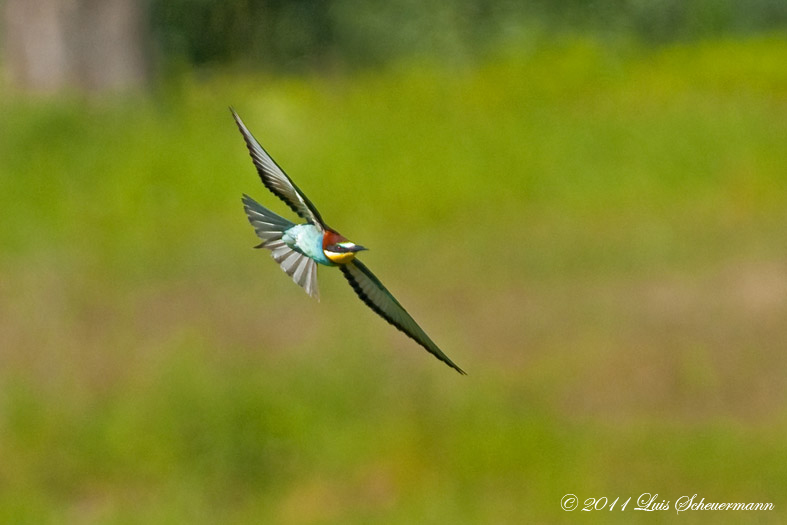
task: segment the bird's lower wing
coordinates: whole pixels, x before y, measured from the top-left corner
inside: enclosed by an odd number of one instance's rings
[[[358,296],[374,311],[391,324],[417,342],[437,358],[456,370],[461,374],[466,373],[449,359],[437,346],[409,314],[369,269],[356,259],[339,267]]]

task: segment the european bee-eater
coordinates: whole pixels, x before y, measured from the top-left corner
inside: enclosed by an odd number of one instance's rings
[[[376,313],[415,341],[437,358],[462,374],[466,373],[450,360],[438,347],[369,269],[356,258],[356,253],[367,249],[350,241],[327,225],[314,205],[293,182],[251,134],[235,111],[230,108],[239,129],[243,136],[256,169],[265,187],[287,204],[295,213],[307,222],[303,224],[296,224],[269,210],[244,194],[242,200],[247,217],[262,243],[255,247],[271,250],[274,259],[286,273],[312,297],[318,298],[317,264],[338,267],[360,299]]]

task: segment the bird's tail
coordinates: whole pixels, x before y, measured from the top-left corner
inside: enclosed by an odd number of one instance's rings
[[[296,225],[271,211],[261,205],[248,196],[244,194],[242,200],[246,214],[257,235],[263,241],[255,248],[265,248],[271,250],[271,254],[274,259],[287,274],[312,297],[319,299],[319,292],[317,282],[317,264],[309,257],[293,249],[282,240],[284,232]]]
[[[262,206],[244,193],[242,200],[249,221],[254,228],[258,237],[263,241],[257,248],[261,248],[272,242],[280,240],[284,232],[295,225],[295,224]]]

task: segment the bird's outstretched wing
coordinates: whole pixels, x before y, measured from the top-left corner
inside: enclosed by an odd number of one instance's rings
[[[237,125],[243,136],[250,154],[263,184],[290,207],[294,212],[304,219],[324,230],[325,225],[317,209],[263,148],[250,132],[234,109],[230,108]]]
[[[401,305],[368,268],[355,258],[354,260],[339,267],[358,296],[374,311],[391,324],[417,342],[437,358],[463,375],[467,374],[446,356],[420,327]]]

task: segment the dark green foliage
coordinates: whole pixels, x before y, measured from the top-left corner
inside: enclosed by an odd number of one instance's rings
[[[554,33],[582,31],[613,38],[632,38],[650,43],[660,43],[714,36],[778,30],[787,28],[787,3],[779,0],[670,0],[652,1],[630,0],[532,0],[528,1],[456,0],[447,2],[439,0],[152,0],[151,21],[157,45],[164,60],[181,60],[198,65],[238,62],[254,68],[296,70],[371,65],[416,55],[426,55],[450,61],[473,59],[502,44],[519,46],[553,38]]]

